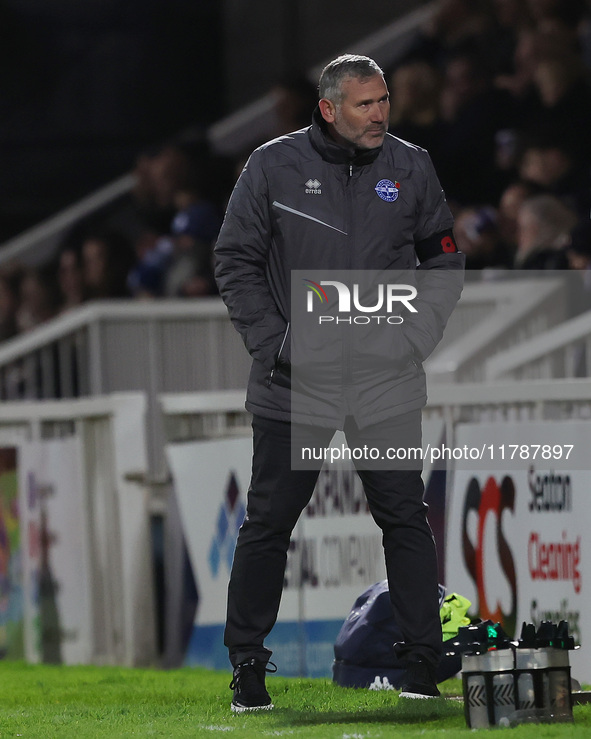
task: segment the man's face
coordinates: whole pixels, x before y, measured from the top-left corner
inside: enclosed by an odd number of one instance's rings
[[[340,103],[321,106],[321,112],[328,123],[331,134],[339,143],[347,143],[361,149],[371,149],[381,146],[387,131],[390,107],[388,91],[384,80],[381,75],[377,74],[369,78],[350,77],[345,79],[342,84],[343,99]]]

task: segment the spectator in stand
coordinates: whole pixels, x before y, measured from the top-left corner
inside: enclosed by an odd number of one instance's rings
[[[496,175],[503,188],[509,186],[518,176],[518,165],[522,146],[522,142],[520,132],[514,128],[505,128],[497,131],[494,138],[494,164],[496,171]]]
[[[586,132],[591,121],[591,93],[575,30],[558,20],[544,21],[541,26],[521,31],[516,48],[513,73],[497,75],[495,82],[496,87],[510,92],[516,104],[516,123],[523,130],[536,130],[541,126],[558,131],[570,139],[573,145],[577,144],[581,153],[588,157],[591,150]]]
[[[135,180],[133,191],[134,200],[144,222],[146,229],[157,234],[168,233],[171,221],[175,214],[174,195],[190,175],[191,163],[186,152],[177,143],[167,143],[157,150],[145,152],[138,156],[134,170]]]
[[[88,235],[83,242],[81,249],[84,290],[88,299],[122,298],[129,295],[127,288],[127,277],[134,261],[134,254],[132,246],[122,234],[114,231],[106,231]]]
[[[55,283],[55,275],[36,268],[30,268],[25,270],[20,281],[17,312],[16,317],[17,329],[20,334],[35,328],[56,315],[58,302],[57,287]]]
[[[221,201],[226,162],[219,166],[219,162],[212,157],[207,145],[198,141],[193,143],[177,144],[177,150],[184,158],[185,166],[177,172],[174,189],[168,193],[173,217],[161,234],[148,234],[136,243],[136,262],[128,276],[128,287],[132,295],[141,298],[195,296],[211,294],[217,290],[211,274],[212,244],[217,236],[221,223],[221,210],[217,203]]]
[[[221,218],[215,206],[207,200],[191,199],[189,193],[185,193],[188,199],[184,200],[181,193],[177,197],[177,202],[184,205],[175,218],[172,224],[173,242],[173,251],[164,276],[164,295],[168,297],[198,297],[211,295],[217,292],[213,275],[213,246],[221,225]]]
[[[511,256],[513,262],[515,254],[517,250],[517,222],[520,207],[525,200],[536,195],[544,194],[543,188],[531,182],[521,180],[517,180],[508,185],[503,192],[498,202],[497,215],[499,234],[506,250]]]
[[[170,238],[170,224],[178,210],[174,202],[174,194],[194,177],[196,171],[205,173],[202,178],[206,186],[208,199],[213,200],[222,209],[223,202],[233,183],[230,160],[220,156],[211,157],[208,146],[200,132],[189,132],[154,149],[142,152],[137,156],[134,171],[134,184],[130,192],[113,203],[84,218],[70,230],[64,244],[78,249],[88,233],[104,230],[116,231],[126,236],[134,247],[139,275],[130,285],[130,294],[139,297],[154,297],[162,294],[162,262],[166,262],[172,250]]]
[[[11,338],[18,333],[17,320],[17,313],[19,294],[19,285],[21,277],[21,271],[16,268],[3,268],[0,272],[0,342]]]
[[[488,6],[485,0],[439,0],[435,11],[419,34],[418,40],[413,46],[409,54],[410,58],[418,58],[425,59],[441,69],[445,67],[450,56],[459,48],[464,46],[467,40],[472,42],[476,39],[483,39],[492,26],[492,17]]]
[[[512,267],[513,257],[504,243],[499,232],[497,214],[493,207],[485,206],[476,208],[467,208],[460,211],[455,217],[454,232],[459,250],[466,255],[466,270],[507,269]]]
[[[58,312],[63,312],[78,306],[83,303],[85,298],[84,291],[84,282],[80,254],[79,250],[71,246],[67,246],[61,250],[59,257],[57,271],[57,278],[59,294],[59,301]]]
[[[390,76],[391,107],[390,111],[389,132],[404,140],[425,148],[429,153],[437,169],[439,160],[438,151],[442,136],[443,122],[440,115],[440,102],[441,76],[435,67],[424,61],[413,61],[400,66]]]
[[[535,24],[540,26],[548,22],[557,22],[574,29],[576,29],[589,10],[587,6],[586,0],[527,0],[527,4],[529,12]]]
[[[163,276],[173,248],[170,232],[170,224],[175,215],[174,194],[185,182],[191,169],[189,157],[179,144],[169,142],[156,149],[143,152],[137,157],[134,170],[135,179],[132,194],[134,208],[140,224],[132,240],[134,254],[132,266],[127,275],[126,292],[130,295],[142,299],[162,296],[163,284]]]
[[[449,199],[461,206],[496,202],[504,183],[496,169],[495,162],[496,149],[495,138],[498,131],[513,127],[513,107],[509,94],[494,89],[484,61],[476,48],[468,46],[454,54],[447,63],[441,98],[442,104],[442,117],[445,123],[440,143],[438,168],[442,185]]]
[[[519,176],[524,181],[532,183],[558,198],[582,217],[588,215],[591,205],[591,182],[588,158],[582,157],[576,142],[570,140],[560,131],[542,129],[526,138],[518,167]]]
[[[127,288],[131,296],[140,299],[151,299],[163,296],[164,276],[171,260],[174,247],[173,238],[167,234],[157,236],[153,234],[146,234],[135,242],[135,261],[127,277]]]
[[[493,16],[493,22],[491,30],[487,35],[487,47],[491,56],[491,66],[495,75],[510,74],[513,70],[517,41],[520,33],[530,26],[530,17],[527,6],[526,0],[492,0],[491,9]]]
[[[575,55],[578,53],[576,38],[572,31],[559,23],[547,23],[540,27],[526,26],[517,35],[512,67],[496,76],[494,82],[497,88],[509,92],[516,104],[520,126],[527,125],[532,118],[532,110],[534,121],[540,113],[541,104],[536,86],[536,76],[539,64],[543,60]]]
[[[525,27],[518,35],[513,56],[513,63],[510,70],[505,70],[495,77],[494,83],[497,88],[509,92],[515,100],[521,101],[533,92],[534,76],[539,54],[540,34],[533,29]]]
[[[580,55],[573,52],[566,52],[561,54],[544,58],[538,62],[534,75],[534,82],[539,100],[539,110],[534,109],[532,113],[531,128],[535,129],[541,123],[557,132],[568,141],[577,154],[591,161],[591,144],[589,140],[589,131],[591,127],[591,90]]]
[[[568,265],[564,249],[568,242],[570,233],[578,221],[576,214],[554,196],[545,194],[526,199],[519,208],[517,223],[517,250],[514,263],[515,268],[533,270],[566,269]]]

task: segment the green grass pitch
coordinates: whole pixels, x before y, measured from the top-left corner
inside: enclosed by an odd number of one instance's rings
[[[268,684],[276,710],[250,714],[231,714],[230,672],[214,672],[202,669],[159,670],[106,667],[69,667],[0,662],[0,737],[85,739],[131,737],[191,737],[232,736],[238,739],[263,739],[267,737],[308,737],[322,739],[368,739],[417,737],[451,739],[459,735],[471,736],[491,730],[472,731],[466,727],[461,701],[443,698],[432,701],[398,701],[396,692],[346,689],[334,685],[330,680],[269,677]],[[508,738],[578,737],[591,736],[591,705],[574,707],[575,724],[524,725],[513,728],[492,730],[507,733]],[[461,694],[461,681],[449,680],[440,687],[449,695]]]

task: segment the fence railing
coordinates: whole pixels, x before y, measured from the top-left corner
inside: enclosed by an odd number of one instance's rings
[[[147,393],[150,420],[148,442],[150,465],[155,476],[163,473],[162,433],[159,413],[154,411],[157,393],[242,388],[246,386],[250,360],[239,336],[230,323],[225,306],[218,297],[194,301],[175,300],[154,302],[127,301],[90,303],[47,323],[28,333],[0,345],[0,401],[88,397],[139,390]]]
[[[486,364],[490,357],[532,338],[543,334],[566,319],[568,314],[568,282],[559,276],[523,278],[500,281],[469,283],[465,285],[461,299],[451,316],[445,331],[444,340],[425,364],[427,375],[432,381],[443,382],[457,381],[462,382],[483,381],[486,376]]]
[[[491,383],[457,383],[434,385],[430,388],[427,404],[423,412],[425,420],[439,418],[454,422],[484,422],[496,420],[512,421],[523,420],[580,420],[591,419],[591,378],[556,380],[537,380],[525,382],[508,381]],[[244,410],[244,391],[226,392],[209,393],[162,394],[159,399],[162,412],[166,419],[167,437],[168,442],[211,439],[250,433],[250,414]],[[454,443],[451,436],[449,444]]]
[[[99,398],[57,401],[2,403],[0,415],[0,449],[18,449],[17,466],[20,505],[16,508],[20,530],[21,559],[8,578],[25,575],[23,622],[26,658],[31,661],[43,660],[42,642],[49,636],[53,653],[61,649],[63,662],[149,666],[157,661],[156,628],[149,518],[150,498],[148,489],[136,483],[137,473],[146,469],[146,401],[144,393],[128,393]],[[38,541],[29,539],[39,524],[41,509],[45,518],[46,564],[53,567],[51,592],[57,602],[50,605],[54,620],[52,634],[41,634],[45,620],[37,615],[47,608],[48,592],[41,594],[35,583],[43,576]],[[7,548],[12,556],[15,540]],[[13,582],[16,589],[24,583]],[[10,494],[7,486],[2,495]]]
[[[225,306],[219,298],[205,298],[198,301],[178,300],[154,301],[106,301],[86,304],[0,345],[0,400],[13,400],[93,396],[117,391],[145,390],[152,395],[158,392],[184,392],[245,388],[250,362],[239,336],[230,323]],[[554,278],[467,284],[459,303],[449,321],[443,341],[425,365],[429,377],[435,381],[456,380],[467,381],[484,379],[486,362],[495,354],[534,337],[561,323],[566,316],[566,285]],[[551,335],[562,336],[562,328]]]
[[[555,327],[541,335],[532,337],[516,346],[492,357],[486,362],[486,378],[490,380],[519,380],[586,377],[591,374],[591,312],[588,311]]]
[[[0,398],[6,400],[87,396],[127,390],[152,388],[159,391],[220,389],[245,386],[248,358],[239,337],[229,322],[226,309],[218,298],[206,298],[198,301],[171,300],[152,302],[130,301],[106,301],[87,304],[0,345]]]

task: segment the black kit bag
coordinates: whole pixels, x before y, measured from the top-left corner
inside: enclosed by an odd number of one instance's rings
[[[387,581],[384,580],[373,585],[357,598],[351,611],[340,630],[334,646],[333,681],[344,687],[379,689],[392,689],[400,687],[405,670],[402,662],[396,658],[393,646],[396,642],[403,641],[403,636],[395,620],[389,594]],[[437,682],[441,682],[455,675],[461,668],[461,656],[457,655],[448,656],[444,655],[440,662],[437,673]],[[440,608],[445,600],[445,587],[439,585]]]

